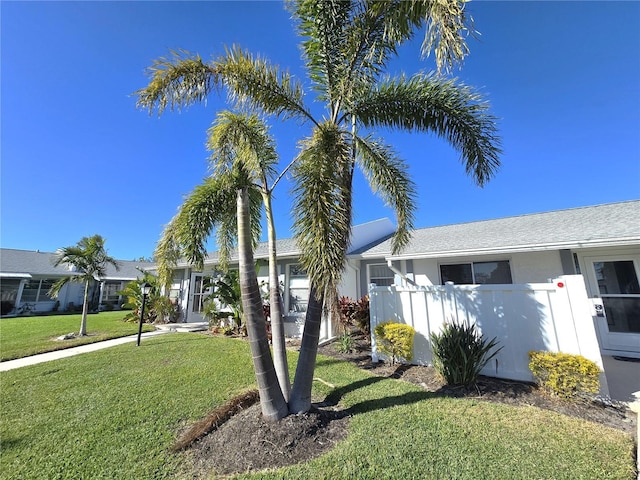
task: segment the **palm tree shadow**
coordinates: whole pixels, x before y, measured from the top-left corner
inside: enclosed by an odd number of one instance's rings
[[[342,411],[342,415],[350,416],[357,414],[361,414],[388,408],[395,406],[415,403],[435,397],[435,393],[424,391],[412,391],[404,394],[393,396],[387,396],[364,401],[357,403]],[[381,376],[374,376],[357,381],[335,389],[325,397],[324,401],[316,404],[318,408],[334,407],[338,405],[345,395],[360,389],[368,387],[384,380],[401,378],[403,372],[411,366],[408,365],[398,365],[394,372],[385,377]]]

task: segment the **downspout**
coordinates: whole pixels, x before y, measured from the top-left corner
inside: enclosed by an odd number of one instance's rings
[[[407,284],[415,287],[418,286],[415,281],[409,278],[396,267],[395,266],[392,260],[388,259],[387,262],[388,267],[394,274],[398,275],[402,278],[403,282],[403,286],[407,285]]]

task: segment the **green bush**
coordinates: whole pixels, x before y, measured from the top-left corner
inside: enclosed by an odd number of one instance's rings
[[[594,362],[579,355],[541,351],[530,351],[529,356],[529,368],[541,387],[559,396],[567,398],[599,393],[599,379],[600,369]]]
[[[479,334],[475,324],[468,326],[456,323],[445,323],[440,333],[432,333],[430,337],[433,351],[433,365],[436,370],[449,385],[461,385],[468,386],[475,383],[480,371],[503,347],[491,351],[497,346],[498,340],[494,338],[488,341]]]
[[[354,340],[349,333],[345,333],[338,337],[337,344],[337,350],[341,353],[345,354],[346,353],[351,353],[355,348]]]
[[[412,360],[413,352],[413,340],[415,333],[415,329],[409,325],[397,323],[391,321],[387,321],[376,326],[374,330],[378,350],[390,358],[392,365],[402,359],[406,361]]]

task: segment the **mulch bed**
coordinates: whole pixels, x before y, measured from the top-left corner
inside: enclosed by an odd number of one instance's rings
[[[262,418],[256,394],[246,393],[213,412],[181,435],[174,448],[187,450],[192,461],[191,475],[195,478],[205,478],[213,471],[220,476],[285,466],[307,461],[328,451],[337,443],[346,437],[349,417],[346,413],[323,404],[318,404],[306,415],[291,415],[276,423],[265,422]],[[368,339],[362,336],[356,338],[354,351],[347,353],[339,353],[336,342],[319,347],[319,354],[338,358],[352,363],[376,375],[410,382],[438,395],[460,398],[470,398],[519,406],[530,405],[598,423],[620,430],[633,436],[637,445],[635,416],[623,403],[586,399],[572,402],[553,397],[529,383],[481,377],[474,388],[451,387],[444,384],[433,368],[423,366],[375,364],[371,361]]]
[[[447,386],[432,367],[411,365],[389,365],[382,362],[372,363],[370,355],[370,347],[367,338],[356,337],[354,352],[342,353],[338,351],[338,344],[334,342],[319,348],[319,353],[354,363],[360,368],[368,370],[375,375],[407,381],[439,395],[459,398],[463,397],[518,406],[534,406],[605,425],[635,436],[637,432],[636,423],[636,415],[628,409],[624,403],[605,399],[581,399],[570,401],[553,396],[531,383],[481,376],[475,387],[469,389]]]

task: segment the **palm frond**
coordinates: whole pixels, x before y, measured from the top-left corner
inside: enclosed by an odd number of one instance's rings
[[[420,53],[426,58],[433,51],[438,71],[449,71],[462,62],[469,52],[466,42],[466,36],[475,34],[472,18],[466,15],[465,6],[468,0],[416,0],[412,1],[395,0],[387,2],[372,1],[372,9],[385,10],[385,38],[388,42],[400,44],[412,37],[413,33],[418,26],[427,25]]]
[[[352,12],[355,2],[339,0],[329,0],[320,2],[312,0],[299,0],[291,3],[291,10],[293,15],[297,20],[297,30],[304,39],[301,45],[310,78],[314,85],[314,89],[319,93],[318,99],[324,101],[334,101],[341,96],[337,91],[345,76],[345,66],[349,63],[345,61],[345,34],[351,22]]]
[[[294,234],[301,252],[300,262],[307,271],[311,283],[320,295],[329,294],[337,288],[343,271],[346,253],[350,238],[351,216],[351,179],[352,175],[351,146],[347,140],[348,134],[342,131],[333,123],[325,123],[315,130],[312,137],[301,142],[302,149],[292,173],[295,186],[292,193],[296,201],[293,208],[294,226]]]
[[[304,94],[301,84],[286,71],[280,70],[277,66],[271,65],[268,61],[234,46],[227,50],[226,54],[216,60],[214,66],[216,71],[228,89],[230,100],[236,102],[240,108],[246,105],[257,108],[268,114],[272,114],[282,118],[299,118],[314,121],[313,117],[304,105]]]
[[[223,111],[218,114],[214,123],[208,132],[207,148],[212,152],[209,158],[212,167],[213,175],[223,174],[231,169],[233,164],[237,161],[243,163],[253,182],[264,183],[275,175],[275,169],[278,159],[274,140],[269,134],[266,124],[256,115]]]
[[[354,112],[360,122],[366,127],[386,127],[411,131],[431,132],[444,139],[460,152],[467,174],[471,175],[479,186],[483,186],[495,173],[500,165],[499,156],[501,152],[495,117],[488,113],[489,105],[479,93],[455,79],[448,79],[435,75],[418,74],[408,79],[400,77],[382,82],[374,89],[365,94],[359,99]]]
[[[84,281],[97,279],[106,275],[106,270],[108,265],[112,265],[117,270],[119,270],[119,262],[113,257],[108,255],[105,248],[105,244],[106,240],[100,235],[97,234],[89,237],[83,237],[76,245],[62,248],[57,251],[54,262],[54,266],[58,266],[62,264],[75,267],[77,273],[74,277],[80,278]]]
[[[157,272],[160,285],[167,287],[171,284],[173,277],[173,272],[181,257],[180,249],[177,238],[177,214],[171,220],[164,228],[161,237],[158,242],[154,251],[154,256],[157,260]]]
[[[184,50],[170,50],[170,57],[162,57],[154,61],[146,71],[151,80],[146,87],[134,92],[137,97],[136,107],[148,110],[150,114],[156,109],[159,116],[168,108],[173,111],[188,107],[196,103],[203,102],[206,98],[219,84],[220,79],[215,66],[204,63],[200,56]]]
[[[74,281],[75,277],[71,276],[72,277],[64,277],[56,281],[49,289],[48,294],[51,298],[58,298],[62,288],[70,282]]]
[[[182,257],[197,269],[202,271],[207,254],[206,243],[210,236],[215,233],[221,267],[225,269],[237,240],[236,203],[236,191],[246,184],[236,183],[228,176],[209,177],[189,194],[173,218],[165,228],[154,253],[158,261],[158,273],[163,285],[170,281],[173,268]],[[260,192],[255,188],[250,188],[250,194],[252,223],[254,244],[258,242],[261,233],[260,226],[262,199]]]
[[[386,205],[394,209],[398,226],[392,241],[392,253],[396,254],[408,244],[414,225],[414,215],[417,195],[415,185],[409,175],[406,163],[398,158],[390,146],[385,145],[369,137],[365,138],[355,137],[358,154],[358,163],[368,180],[372,190],[380,196]]]
[[[169,259],[175,259],[178,252],[197,268],[202,270],[206,254],[206,242],[216,225],[235,208],[235,189],[227,187],[227,179],[209,177],[191,192],[166,230],[161,241],[162,251],[156,251],[158,255],[165,253],[169,254]]]

